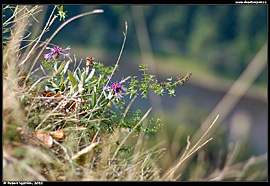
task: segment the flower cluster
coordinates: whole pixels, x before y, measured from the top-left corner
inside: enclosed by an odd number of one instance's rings
[[[50,53],[46,54],[44,54],[44,58],[48,61],[50,61],[52,58],[57,59],[58,59],[60,55],[62,55],[65,57],[63,58],[68,57],[69,57],[70,54],[68,52],[67,54],[63,53],[63,51],[68,50],[72,49],[71,48],[69,45],[66,49],[62,49],[61,47],[57,46],[58,47],[54,46],[53,48],[49,47],[46,47],[46,49],[50,49],[51,51]]]
[[[110,92],[112,91],[114,97],[118,98],[122,98],[124,97],[120,94],[123,93],[125,96],[126,94],[126,89],[120,84],[125,83],[125,81],[122,77],[122,79],[119,83],[117,82],[113,83],[112,84],[111,79],[109,75],[107,77],[110,81],[112,85],[107,87],[105,87],[105,90]]]

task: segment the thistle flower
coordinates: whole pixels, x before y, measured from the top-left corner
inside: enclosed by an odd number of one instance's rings
[[[125,96],[126,94],[126,89],[120,84],[125,83],[125,81],[122,77],[122,80],[118,83],[119,82],[112,83],[109,74],[107,77],[110,81],[112,85],[104,88],[106,89],[104,90],[109,91],[113,91],[113,96],[117,98],[122,98],[124,97],[120,94],[123,93],[124,93]]]
[[[50,49],[51,51],[50,53],[46,54],[44,54],[44,58],[49,61],[53,58],[56,59],[58,59],[60,55],[62,55],[65,57],[63,58],[68,57],[69,57],[70,54],[69,53],[65,54],[64,55],[63,51],[68,50],[72,49],[71,48],[69,45],[66,49],[62,49],[61,47],[57,46],[58,47],[54,46],[53,48],[49,47],[46,47],[46,49]]]

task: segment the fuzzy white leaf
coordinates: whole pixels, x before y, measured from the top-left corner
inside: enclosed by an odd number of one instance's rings
[[[85,81],[86,84],[93,76],[95,71],[95,68],[92,69],[92,70]]]

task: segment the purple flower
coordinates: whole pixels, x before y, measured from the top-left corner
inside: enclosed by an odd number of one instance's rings
[[[69,53],[65,54],[64,55],[63,51],[72,49],[70,47],[69,45],[66,49],[62,49],[61,47],[57,46],[58,47],[54,46],[53,48],[49,47],[46,47],[46,49],[50,49],[51,51],[50,53],[46,54],[44,54],[44,58],[49,61],[53,58],[56,59],[58,59],[60,55],[62,55],[65,57],[63,58],[68,57],[69,57],[70,54]]]
[[[107,77],[110,81],[112,85],[108,87],[105,88],[106,91],[112,91],[113,89],[113,96],[115,96],[117,98],[122,98],[124,97],[120,94],[123,93],[124,93],[125,96],[126,94],[126,89],[120,84],[125,83],[125,79],[124,81],[122,77],[122,80],[118,83],[119,82],[112,83],[109,74]]]

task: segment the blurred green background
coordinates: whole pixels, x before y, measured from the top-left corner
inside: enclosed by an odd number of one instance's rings
[[[237,78],[243,70],[267,39],[267,6],[240,6],[220,5],[216,6],[212,5],[205,6],[191,5],[179,5],[165,6],[157,5],[155,6],[142,6],[149,35],[154,54],[174,56],[193,64],[192,68],[199,68],[205,72],[228,78]],[[104,13],[90,16],[79,19],[66,26],[58,35],[55,39],[55,42],[76,46],[77,45],[82,48],[100,48],[104,50],[114,51],[120,47],[122,42],[124,26],[124,22],[128,21],[128,37],[125,50],[131,53],[135,53],[139,51],[138,42],[134,20],[134,16],[131,9],[139,6],[122,6],[118,5],[104,6],[82,6],[66,5],[64,10],[66,10],[69,18],[78,14],[95,9],[103,9]],[[266,85],[266,73],[259,78],[258,83]],[[96,55],[90,53],[87,55]],[[56,23],[54,26],[59,27]]]

